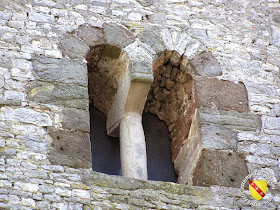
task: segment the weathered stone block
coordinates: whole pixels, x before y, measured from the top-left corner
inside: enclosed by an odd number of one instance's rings
[[[190,63],[192,66],[196,74],[200,76],[218,76],[222,74],[222,71],[217,60],[208,52],[204,52],[198,55],[190,61]]]
[[[77,33],[78,37],[82,39],[88,46],[93,47],[91,46],[104,45],[105,43],[104,34],[102,30],[102,29],[90,26],[86,26],[84,25],[79,27]]]
[[[243,83],[236,84],[230,81],[220,80],[216,78],[196,77],[194,85],[195,87],[195,95],[197,102],[197,107],[209,107],[216,108],[220,110],[233,110],[239,112],[249,112],[247,91]]]
[[[56,59],[48,58],[40,56],[36,56],[32,58],[33,65],[33,69],[35,73],[39,80],[44,81],[49,81],[65,83],[78,84],[85,86],[87,86],[88,82],[87,75],[87,67],[85,62],[79,60],[61,59]]]
[[[269,117],[265,122],[265,129],[274,130],[279,130],[280,128],[280,117]]]
[[[236,134],[236,130],[255,131],[260,129],[261,123],[259,117],[255,115],[247,113],[241,113],[233,111],[221,111],[210,108],[198,108],[188,122],[188,117],[182,115],[174,128],[174,132],[171,133],[172,142],[171,145],[173,159],[175,168],[178,173],[178,183],[188,183],[192,172],[195,167],[202,150],[206,148],[208,149],[227,150],[235,150],[237,146]],[[178,125],[182,125],[182,127],[178,127]]]
[[[275,26],[271,26],[272,28],[272,38],[273,42],[275,45],[275,46],[279,47],[280,45],[280,34],[279,36],[280,32],[280,27]]]
[[[49,128],[48,132],[52,139],[53,140],[51,145],[52,147],[48,154],[48,157],[52,164],[65,165],[77,168],[91,168],[91,150],[90,137],[88,133],[76,132],[67,131],[50,129]]]
[[[180,62],[181,55],[176,51],[173,51],[170,59],[170,63],[173,65],[178,66]]]
[[[130,71],[131,76],[131,81],[141,81],[146,83],[150,83],[154,80],[153,73],[153,59],[151,55],[145,48],[140,45],[142,44],[138,42],[140,41],[136,41],[123,49],[124,54],[126,54],[125,62],[129,63],[129,66],[128,71]]]
[[[216,185],[230,187],[240,187],[242,180],[248,175],[248,171],[245,162],[244,158],[240,155],[234,152],[221,151],[213,150],[203,150],[201,156],[193,174],[193,185],[200,186],[209,186]]]
[[[48,114],[39,112],[32,109],[26,108],[21,108],[15,109],[8,107],[2,107],[0,110],[0,120],[7,121],[12,121],[16,122],[29,123],[34,125],[43,126],[52,126],[52,121],[49,115]]]
[[[197,56],[199,54],[205,50],[205,46],[203,45],[199,42],[195,40],[192,40],[191,42],[187,44],[185,51],[184,56],[185,57],[189,60],[191,60]]]
[[[62,127],[68,129],[72,129],[78,131],[82,131],[89,132],[90,130],[90,123],[89,112],[87,111],[71,108],[64,108],[61,114],[62,122]]]
[[[215,124],[223,126],[226,128],[235,129],[233,130],[251,131],[255,131],[260,129],[261,125],[261,121],[259,117],[259,116],[249,113],[241,113],[233,111],[227,111],[219,110],[208,108],[199,108],[198,111],[199,116],[202,123],[209,124]]]
[[[165,48],[165,44],[162,38],[158,32],[153,28],[146,27],[144,30],[138,37],[142,42],[147,44],[152,47],[153,51],[154,49],[156,53],[159,54],[165,51],[166,47]]]
[[[133,34],[124,27],[124,26],[116,24],[109,23],[105,23],[103,26],[104,33],[105,35],[106,43],[115,46],[119,46],[117,47],[123,48],[127,46],[133,42],[134,40]],[[115,38],[118,37],[117,39]]]
[[[137,0],[141,5],[146,6],[151,6],[153,3],[153,1],[151,0]]]
[[[32,101],[34,101],[40,103],[45,103],[58,105],[62,105],[68,107],[84,109],[88,109],[88,89],[85,87],[80,86],[76,85],[69,85],[56,83],[38,82],[30,82],[28,86],[28,91],[27,100]]]
[[[88,53],[90,49],[88,45],[77,37],[73,35],[69,34],[66,34],[61,41],[60,46],[61,44],[62,51],[64,55],[68,56],[73,59],[81,58],[81,59],[85,58],[86,54]]]
[[[236,149],[237,145],[236,132],[230,129],[222,127],[223,126],[206,125],[202,125],[201,128],[201,136],[202,146],[203,148],[212,149]]]

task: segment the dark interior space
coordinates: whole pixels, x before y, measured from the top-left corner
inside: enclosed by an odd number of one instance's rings
[[[163,121],[159,120],[158,117],[150,113],[144,113],[142,118],[145,135],[147,151],[148,163],[148,180],[173,182],[177,182],[177,176],[172,163],[171,156],[169,133],[168,129],[166,125]],[[109,137],[106,132],[106,117],[92,105],[90,106],[91,124],[91,137],[92,159],[92,167],[94,171],[100,172],[112,175],[121,175],[120,156],[119,142],[119,138]]]
[[[145,135],[147,151],[148,167],[148,179],[157,181],[176,182],[177,180],[177,176],[172,162],[171,147],[171,142],[169,138],[169,132],[166,124],[162,121],[156,116],[148,112],[149,113],[143,113],[142,120]]]
[[[120,164],[120,159],[119,138],[113,137],[108,136],[106,132],[106,117],[97,109],[92,105],[90,105],[90,128],[91,126],[90,135],[91,142],[92,158],[92,167],[94,171],[100,172],[112,175],[120,175],[120,171],[121,167]]]

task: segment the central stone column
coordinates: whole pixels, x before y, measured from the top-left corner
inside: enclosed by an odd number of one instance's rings
[[[147,169],[147,165],[146,146],[144,133],[142,125],[142,116],[138,113],[130,112],[125,114],[121,121],[120,126],[120,144],[121,160],[122,172],[123,176],[128,177],[147,180],[148,178]]]
[[[114,98],[112,105],[108,113],[107,120],[107,134],[111,136],[120,136],[120,152],[122,172],[123,176],[137,179],[148,180],[147,167],[146,145],[142,122],[142,114],[148,93],[153,80],[152,57],[144,48],[140,46],[138,42],[135,42],[125,48],[124,48],[119,59],[119,71],[124,73],[118,82],[119,85],[117,93]]]

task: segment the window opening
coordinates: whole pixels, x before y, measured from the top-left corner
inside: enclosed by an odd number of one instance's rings
[[[169,133],[168,129],[165,123],[159,120],[158,117],[148,112],[149,113],[143,113],[142,119],[145,135],[147,150],[148,172],[148,180],[176,182],[177,176],[172,163],[171,156]],[[90,108],[91,122],[91,137],[92,159],[92,170],[112,175],[121,175],[120,154],[119,138],[108,136],[106,132],[106,117],[95,107],[91,104]]]

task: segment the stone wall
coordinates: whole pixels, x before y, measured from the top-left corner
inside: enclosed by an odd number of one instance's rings
[[[232,184],[235,178],[242,180],[247,173],[259,168],[269,173],[274,181],[280,180],[280,81],[279,77],[280,53],[280,5],[278,0],[235,1],[221,0],[158,0],[152,1],[136,0],[14,0],[10,1],[0,0],[0,185],[0,209],[86,209],[97,208],[110,209],[148,208],[171,209],[250,209],[241,196],[238,184]],[[153,58],[155,82],[147,103],[146,110],[156,114],[168,124],[171,138],[180,137],[174,161],[176,170],[181,174],[181,182],[190,185],[136,180],[96,173],[91,170],[88,105],[90,94],[92,102],[106,115],[110,107],[110,102],[116,91],[118,79],[123,73],[113,66],[122,65],[116,61],[123,49],[135,42]],[[272,200],[265,209],[280,209],[280,194],[278,189],[269,193]],[[230,177],[237,171],[223,166],[226,162],[244,173]],[[226,179],[221,176],[220,171],[228,172]],[[92,82],[100,77],[100,84]],[[164,113],[169,113],[170,117],[164,119]],[[172,104],[173,110],[163,104]],[[195,104],[195,108],[187,108],[191,104]],[[213,169],[215,176],[208,174]],[[102,94],[108,98],[97,98]],[[171,71],[160,71],[165,68]]]

